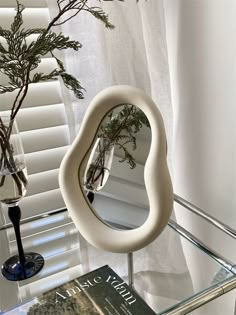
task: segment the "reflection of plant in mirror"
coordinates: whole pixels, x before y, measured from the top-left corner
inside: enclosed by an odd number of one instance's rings
[[[123,156],[119,162],[123,162],[125,161],[129,164],[131,169],[136,167],[135,159],[128,149],[128,145],[131,144],[134,151],[137,146],[136,136],[143,126],[150,127],[149,121],[144,113],[136,106],[128,104],[124,104],[121,110],[114,110],[110,112],[100,126],[98,133],[98,138],[92,150],[86,169],[84,177],[84,182],[85,188],[91,191],[98,191],[102,189],[106,183],[108,179],[111,167],[114,149],[115,146],[123,152]]]
[[[146,116],[137,106],[125,104],[120,112],[112,111],[109,115],[109,119],[101,125],[98,137],[109,139],[109,146],[114,145],[123,151],[124,157],[119,161],[122,162],[126,161],[129,164],[131,169],[135,168],[136,164],[135,160],[132,154],[128,150],[127,145],[131,143],[132,144],[132,148],[134,151],[137,147],[136,136],[143,126],[150,127],[149,121]]]

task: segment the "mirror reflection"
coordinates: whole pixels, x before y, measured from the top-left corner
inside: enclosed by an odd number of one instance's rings
[[[136,105],[127,104],[123,104],[118,106],[107,114],[102,121],[98,130],[89,155],[83,176],[80,180],[85,193],[87,196],[93,210],[101,219],[118,228],[136,228],[144,223],[148,215],[148,200],[144,183],[144,166],[149,152],[151,141],[151,132],[148,120],[144,113]]]

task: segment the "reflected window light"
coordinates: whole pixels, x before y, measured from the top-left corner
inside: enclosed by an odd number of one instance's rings
[[[65,276],[63,277],[59,277],[61,278],[53,281],[48,281],[44,284],[40,285],[39,290],[37,291],[41,292],[45,292],[45,291],[50,289],[61,285],[69,281],[70,279],[70,277],[69,276]]]
[[[76,243],[74,243],[70,245],[70,249],[80,249],[80,245],[79,241]]]
[[[79,232],[77,228],[75,227],[71,229],[70,230],[70,234],[73,234],[78,233],[79,235]]]
[[[42,277],[43,276],[47,276],[46,275],[58,272],[66,268],[68,268],[69,264],[68,266],[68,263],[64,263],[66,262],[63,263],[59,263],[53,266],[44,268],[41,272]]]
[[[42,219],[38,221],[32,222],[31,225],[32,228],[36,228],[47,225],[61,221],[62,221],[66,218],[65,217],[64,215],[60,215],[56,216],[53,216]]]
[[[34,246],[42,244],[58,239],[65,237],[65,232],[57,232],[45,237],[38,238],[40,239],[35,240],[32,242]]]
[[[48,258],[62,253],[66,251],[67,249],[64,247],[60,247],[62,248],[56,248],[58,249],[51,250],[47,252],[43,253],[44,258]]]

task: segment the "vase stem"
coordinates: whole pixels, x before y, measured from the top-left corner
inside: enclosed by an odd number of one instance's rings
[[[22,272],[24,270],[24,266],[26,259],[25,261],[25,256],[22,244],[20,232],[20,227],[21,211],[19,206],[13,206],[8,208],[8,214],[11,221],[13,225],[16,237],[16,240],[18,249],[19,259],[22,268]]]

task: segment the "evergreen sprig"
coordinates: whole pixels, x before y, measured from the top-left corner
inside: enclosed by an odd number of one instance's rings
[[[36,83],[50,80],[54,80],[61,76],[62,81],[67,88],[73,91],[77,98],[83,98],[83,88],[77,78],[67,73],[62,61],[56,55],[57,51],[71,49],[78,51],[82,46],[80,42],[73,40],[61,33],[57,33],[52,30],[53,26],[61,25],[73,18],[82,11],[87,11],[94,17],[104,23],[105,27],[111,29],[115,27],[110,22],[107,14],[98,6],[89,6],[89,0],[57,0],[58,11],[54,18],[53,17],[46,28],[39,28],[25,29],[22,14],[25,8],[18,0],[16,0],[16,14],[11,25],[10,29],[4,29],[0,26],[0,72],[9,78],[6,86],[0,85],[0,94],[12,92],[17,89],[20,89],[13,104],[10,118],[14,119],[22,105],[25,98],[28,92],[29,83]],[[36,70],[40,64],[42,57],[49,54],[53,55],[59,66],[48,73],[42,73]],[[37,35],[36,39],[30,42],[28,39],[32,35]],[[34,69],[34,74],[31,73]]]
[[[21,29],[22,25],[23,25],[22,14],[24,7],[18,4],[17,8],[17,12],[11,27],[11,31],[0,28],[0,34],[6,41],[6,48],[2,43],[0,47],[0,71],[7,76],[9,80],[7,86],[0,86],[0,94],[13,91],[18,88],[26,87],[29,83],[34,83],[57,79],[59,76],[63,76],[63,81],[67,87],[73,91],[77,97],[82,98],[82,88],[75,78],[72,79],[69,74],[67,74],[63,66],[63,71],[59,64],[59,69],[55,69],[46,74],[40,73],[35,73],[32,78],[28,75],[39,66],[42,57],[56,50],[61,50],[70,48],[76,51],[81,48],[81,44],[77,41],[70,40],[69,37],[64,36],[62,33],[58,34],[50,30],[37,28],[28,30]],[[38,38],[27,45],[27,38],[33,34],[37,34]]]
[[[136,164],[133,156],[128,150],[126,146],[131,143],[132,149],[135,150],[137,146],[136,139],[136,134],[140,131],[143,126],[150,128],[149,122],[145,114],[137,107],[133,105],[129,104],[124,104],[121,110],[117,112],[113,111],[109,114],[108,119],[101,125],[99,135],[97,136],[109,139],[111,143],[117,146],[123,152],[124,156],[120,161],[121,162],[125,161],[129,164],[131,169],[135,168]]]
[[[67,88],[73,91],[77,98],[83,98],[83,88],[78,80],[70,74],[67,73],[62,61],[56,56],[58,51],[69,49],[77,51],[82,47],[81,42],[73,40],[61,33],[57,33],[52,30],[54,26],[62,25],[76,16],[81,12],[85,11],[89,13],[104,24],[106,28],[113,30],[114,26],[109,20],[108,16],[100,6],[89,6],[89,0],[54,0],[57,4],[58,10],[56,14],[49,23],[46,28],[39,28],[25,29],[22,14],[25,8],[18,0],[16,0],[16,14],[9,29],[3,29],[0,25],[0,72],[4,74],[8,79],[7,85],[0,84],[0,94],[10,93],[16,90],[16,95],[12,105],[10,117],[11,122],[7,133],[0,134],[0,144],[2,152],[0,159],[0,167],[4,166],[4,153],[8,152],[10,159],[13,159],[13,152],[9,141],[14,120],[24,101],[28,93],[30,84],[52,80],[61,77],[62,81]],[[110,134],[115,144],[116,142],[124,152],[124,160],[127,160],[132,168],[136,165],[132,156],[124,146],[131,141],[136,148],[136,140],[133,134],[139,130],[141,125],[134,119],[139,114],[135,112],[125,118],[125,106],[123,112],[124,116],[119,117],[127,122],[121,126],[126,134],[121,132],[118,134]],[[37,70],[43,57],[48,54],[55,58],[57,62],[57,67],[47,73],[43,73]],[[12,174],[20,193],[22,178],[18,175]],[[113,124],[112,119],[104,130],[108,137],[111,131]],[[30,42],[29,37],[33,35],[37,38]],[[97,0],[98,2],[105,1],[116,1],[114,0]],[[0,125],[4,125],[0,116]],[[5,182],[3,178],[0,187]],[[121,138],[125,142],[120,143]]]
[[[103,22],[107,28],[114,28],[110,22],[107,15],[101,8],[89,6],[88,0],[55,0],[58,7],[58,12],[50,22],[46,28],[39,28],[25,29],[22,14],[25,8],[18,0],[16,0],[16,13],[12,23],[9,29],[3,29],[0,25],[0,72],[4,74],[8,79],[7,85],[0,84],[0,94],[10,93],[16,90],[16,95],[12,105],[10,117],[10,124],[7,131],[0,116],[0,124],[4,132],[0,132],[0,145],[1,149],[0,164],[1,169],[9,165],[9,161],[14,161],[8,168],[18,188],[19,194],[23,193],[21,183],[25,185],[22,173],[16,174],[12,171],[17,169],[14,160],[12,147],[10,143],[10,137],[14,120],[24,101],[28,93],[29,85],[32,83],[45,82],[43,81],[54,80],[61,76],[63,84],[69,89],[72,90],[77,98],[83,98],[83,89],[79,81],[74,77],[67,73],[62,61],[55,57],[57,51],[71,49],[78,51],[82,46],[79,41],[70,40],[70,38],[61,33],[56,33],[51,29],[55,26],[64,24],[82,11],[87,11],[94,17]],[[58,66],[48,73],[43,73],[37,70],[42,58],[48,54],[56,58]],[[0,183],[0,187],[4,185],[5,180],[5,176],[3,176]],[[33,35],[37,38],[30,42],[29,37]]]
[[[109,29],[114,29],[115,27],[114,25],[109,22],[109,19],[107,14],[99,7],[90,7],[90,8],[86,6],[87,7],[82,10],[88,11],[91,14],[96,18],[105,24],[105,27]]]

